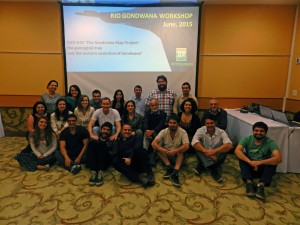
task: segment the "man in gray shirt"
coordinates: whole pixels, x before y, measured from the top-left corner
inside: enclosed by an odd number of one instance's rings
[[[207,116],[204,121],[206,125],[198,129],[193,138],[191,144],[194,148],[196,150],[196,154],[198,159],[198,165],[195,169],[195,171],[199,176],[205,168],[209,168],[212,178],[219,183],[223,182],[223,179],[218,171],[224,162],[226,158],[228,151],[232,149],[232,143],[225,131],[217,127],[216,126],[216,122],[212,116]]]

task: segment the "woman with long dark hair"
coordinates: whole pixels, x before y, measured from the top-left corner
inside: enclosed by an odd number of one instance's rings
[[[29,116],[27,120],[27,130],[29,134],[33,133],[35,130],[36,125],[38,120],[38,118],[43,117],[41,116],[49,118],[50,116],[47,112],[47,108],[45,103],[41,101],[39,101],[35,103],[32,108],[32,112]]]
[[[112,108],[115,109],[119,112],[121,118],[122,118],[124,111],[125,107],[125,103],[123,91],[119,89],[115,91],[113,98],[112,104]]]
[[[45,170],[49,170],[50,166],[54,164],[56,160],[54,154],[57,147],[57,139],[55,133],[52,131],[49,120],[46,117],[42,116],[38,118],[38,120],[34,132],[30,135],[29,139],[31,150],[29,151],[23,151],[17,154],[15,158],[23,169],[28,171]]]
[[[55,112],[52,113],[50,118],[51,122],[51,127],[52,129],[56,134],[58,138],[63,129],[65,129],[68,125],[68,123],[66,122],[68,115],[72,113],[72,112],[67,109],[67,103],[65,99],[63,98],[61,98],[57,100],[56,104],[56,108]]]
[[[80,88],[76,85],[72,85],[69,87],[69,91],[66,97],[67,105],[68,110],[74,112],[74,110],[77,106],[78,101],[80,96],[81,96],[81,92]]]

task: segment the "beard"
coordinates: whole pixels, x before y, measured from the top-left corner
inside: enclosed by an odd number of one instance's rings
[[[159,91],[165,91],[167,87],[167,85],[162,84],[158,85],[158,87]]]
[[[260,135],[254,135],[255,139],[259,140],[260,141],[261,140],[266,136]]]

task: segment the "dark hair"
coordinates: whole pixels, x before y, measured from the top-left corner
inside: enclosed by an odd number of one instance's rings
[[[41,134],[41,130],[38,126],[38,124],[41,119],[45,119],[47,121],[47,125],[45,129],[45,133],[44,138],[46,141],[46,146],[50,146],[48,145],[52,144],[52,138],[54,134],[54,133],[51,127],[49,119],[43,116],[39,117],[35,126],[35,130],[33,134],[30,135],[33,137],[35,147],[38,147],[40,145],[40,141],[42,140]]]
[[[68,114],[69,116],[69,112],[67,107],[67,103],[65,99],[63,98],[61,98],[57,100],[56,103],[56,109],[54,113],[55,113],[55,116],[57,120],[60,120],[61,115],[63,117],[63,121],[66,121],[67,119]],[[61,113],[58,108],[59,101],[60,102],[61,102],[64,101],[66,106],[65,110]]]
[[[137,87],[138,88],[142,89],[143,88],[139,85],[137,85],[134,87],[134,91]]]
[[[180,106],[181,111],[184,112],[184,105],[186,102],[190,102],[192,106],[191,110],[191,114],[194,114],[198,109],[196,102],[193,100],[195,99],[189,98],[185,100],[184,100]]]
[[[76,91],[77,89],[78,94],[76,98],[77,103],[80,96],[81,96],[81,92],[80,88],[76,85],[72,85],[69,87],[69,91],[67,95],[70,96],[72,96],[71,92],[71,88],[75,88]]]
[[[108,122],[104,122],[101,126],[101,130],[103,127],[109,127],[110,129],[110,131],[112,131],[112,127],[113,127],[111,123],[107,121]]]
[[[96,89],[97,90],[95,90],[91,93],[93,94],[97,93],[101,95],[101,91]]]
[[[268,128],[267,124],[266,124],[263,122],[256,122],[253,126],[252,130],[254,131],[254,129],[258,127],[259,128],[265,129],[264,130],[267,134],[268,130]]]
[[[134,106],[135,109],[136,107],[135,102],[133,100],[129,100],[125,103],[125,107],[124,112],[122,117],[122,121],[125,123],[128,122],[127,119],[128,113],[129,115],[127,108],[128,103],[132,103]]]
[[[88,103],[87,110],[91,109],[90,108],[89,97],[86,95],[81,95],[78,100],[77,106],[79,111],[82,111],[83,107],[82,107],[81,103],[84,98],[87,98],[88,99]]]
[[[162,79],[166,82],[167,82],[167,78],[163,75],[159,75],[156,80],[157,84],[159,80]]]
[[[204,121],[208,120],[206,119],[212,120],[216,123],[217,123],[217,119],[216,116],[208,114],[208,116],[207,114],[204,118]]]
[[[178,124],[180,120],[179,118],[175,113],[171,113],[168,117],[167,119],[167,123],[169,123],[170,120],[174,120],[177,121]]]
[[[185,85],[189,86],[190,90],[191,88],[191,87],[189,83],[188,82],[184,82],[182,85],[183,86]]]
[[[105,100],[109,100],[107,101],[111,102],[110,98],[106,97],[105,97],[103,99],[102,97],[102,102]]]
[[[45,109],[45,114],[47,111],[47,107],[45,103],[41,101],[37,101],[37,103],[36,101],[32,108],[33,115],[34,114],[36,114],[37,113],[36,108],[39,104],[43,105]]]
[[[69,114],[67,117],[67,119],[71,118],[75,118],[77,121],[77,116],[74,114]]]
[[[47,89],[48,88],[52,82],[55,82],[58,88],[58,82],[55,80],[50,80],[47,85]]]
[[[117,89],[114,94],[113,99],[112,108],[117,109],[115,108],[117,101],[116,96],[118,92],[121,92],[122,96],[122,98],[120,100],[120,108],[117,110],[120,112],[124,112],[124,101],[125,103],[123,91],[121,89]]]

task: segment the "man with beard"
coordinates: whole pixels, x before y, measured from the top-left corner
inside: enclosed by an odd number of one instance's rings
[[[179,118],[175,114],[171,114],[168,118],[167,122],[168,124],[168,128],[163,129],[156,137],[152,143],[152,147],[156,150],[158,155],[163,162],[167,168],[167,170],[163,177],[167,179],[168,177],[172,181],[173,185],[179,188],[181,185],[179,181],[178,174],[184,159],[184,153],[189,147],[189,141],[188,136],[185,130],[179,127]],[[175,162],[175,166],[171,165]]]
[[[190,84],[188,82],[184,82],[182,85],[182,94],[180,96],[176,97],[173,108],[173,114],[174,112],[177,116],[180,111],[181,113],[181,109],[180,108],[183,101],[189,99],[187,98],[192,98],[195,102],[198,108],[198,101],[196,97],[194,95],[190,94],[191,88]]]
[[[115,169],[126,176],[130,181],[141,184],[144,187],[153,186],[155,183],[154,179],[154,175],[151,167],[148,161],[147,152],[139,146],[135,136],[132,135],[132,127],[128,124],[123,124],[120,136],[116,142],[117,150],[117,154],[113,158],[112,163]],[[143,173],[147,173],[146,177],[140,175]]]
[[[205,118],[207,118],[207,116],[212,116],[216,122],[216,126],[221,129],[226,130],[227,126],[227,112],[219,107],[219,103],[217,99],[215,98],[211,98],[209,101],[210,108],[205,111],[204,112],[202,119],[202,122],[201,120],[203,127],[205,124]]]
[[[99,186],[103,184],[103,171],[107,169],[110,165],[112,160],[112,156],[114,155],[115,147],[114,142],[110,141],[109,138],[111,134],[112,127],[112,123],[106,122],[102,124],[101,129],[99,133],[99,139],[97,140],[91,140],[88,145],[87,150],[87,167],[90,168],[92,174],[90,179],[89,180],[89,184],[91,185],[95,185]]]
[[[205,125],[197,130],[192,140],[191,144],[194,148],[196,150],[196,154],[198,159],[198,165],[195,169],[196,174],[200,175],[206,168],[210,170],[210,173],[212,177],[216,182],[221,183],[223,182],[223,179],[219,172],[219,170],[224,162],[226,158],[228,151],[232,149],[232,143],[225,131],[217,127],[216,126],[216,122],[213,117],[209,116],[205,120]]]
[[[168,116],[172,113],[174,102],[177,96],[175,92],[174,91],[167,88],[167,78],[163,75],[159,75],[161,76],[158,76],[156,81],[157,83],[158,89],[155,89],[150,92],[145,102],[146,105],[149,109],[149,104],[151,99],[156,99],[158,100],[159,108],[160,110],[164,111],[167,115]]]
[[[239,160],[242,178],[246,185],[246,194],[249,198],[255,196],[260,199],[265,199],[264,187],[271,185],[272,177],[275,175],[277,166],[282,160],[281,154],[275,141],[266,136],[268,130],[268,126],[262,122],[258,122],[253,125],[253,135],[244,138],[240,141],[235,150],[235,153]],[[259,181],[255,189],[253,178],[258,177]]]

